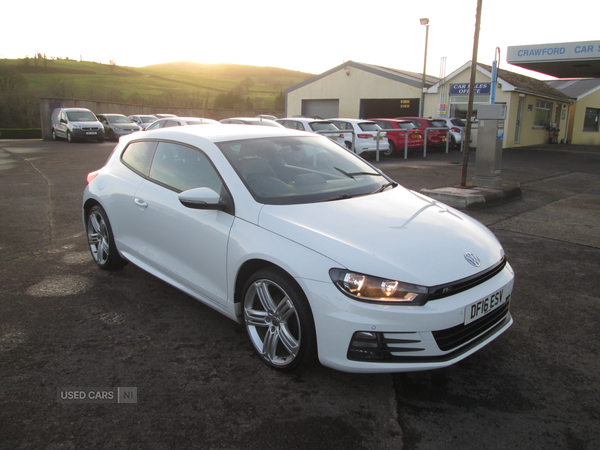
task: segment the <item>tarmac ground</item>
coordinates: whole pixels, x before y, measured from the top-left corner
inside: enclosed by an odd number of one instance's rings
[[[553,145],[508,149],[503,151],[502,180],[520,185],[521,198],[465,212],[488,226],[499,238],[516,273],[511,308],[514,325],[491,344],[456,365],[435,371],[386,375],[346,374],[319,366],[294,374],[278,374],[259,363],[240,326],[131,264],[116,272],[99,271],[89,255],[80,212],[86,174],[102,166],[115,144],[1,140],[0,153],[0,449],[177,449],[417,449],[600,449],[600,271],[600,147]],[[407,160],[392,157],[373,163],[405,187],[418,191],[457,185],[461,177],[460,151],[428,151],[427,157],[411,152]],[[135,389],[135,403],[66,403],[60,400],[63,388]],[[469,155],[469,181],[473,177],[476,153]]]

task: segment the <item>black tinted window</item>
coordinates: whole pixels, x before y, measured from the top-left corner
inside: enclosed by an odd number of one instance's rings
[[[148,141],[131,142],[120,157],[124,163],[134,170],[145,176],[148,176],[150,170],[150,166],[157,143]]]

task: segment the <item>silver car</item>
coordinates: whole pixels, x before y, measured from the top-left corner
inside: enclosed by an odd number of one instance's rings
[[[120,137],[141,130],[140,126],[127,117],[121,114],[98,114],[97,116],[99,121],[103,125],[106,137],[110,140],[119,140]]]
[[[466,124],[463,119],[457,118],[433,118],[432,121],[436,126],[447,127],[450,129],[450,147],[460,147],[465,130]]]
[[[134,122],[139,125],[142,130],[145,130],[149,125],[157,120],[157,117],[153,115],[131,115],[127,117]]]

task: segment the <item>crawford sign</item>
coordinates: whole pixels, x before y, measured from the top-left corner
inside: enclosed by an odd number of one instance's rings
[[[470,83],[457,83],[453,84],[450,84],[450,88],[449,91],[450,95],[468,95],[469,93]],[[491,83],[475,83],[474,95],[489,95],[491,91]]]

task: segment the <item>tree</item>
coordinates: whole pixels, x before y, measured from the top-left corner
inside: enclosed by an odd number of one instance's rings
[[[14,91],[26,88],[28,85],[26,78],[18,71],[12,66],[0,64],[0,92]]]
[[[273,106],[276,111],[281,111],[285,110],[285,95],[283,91],[280,91],[275,97],[273,102]]]

